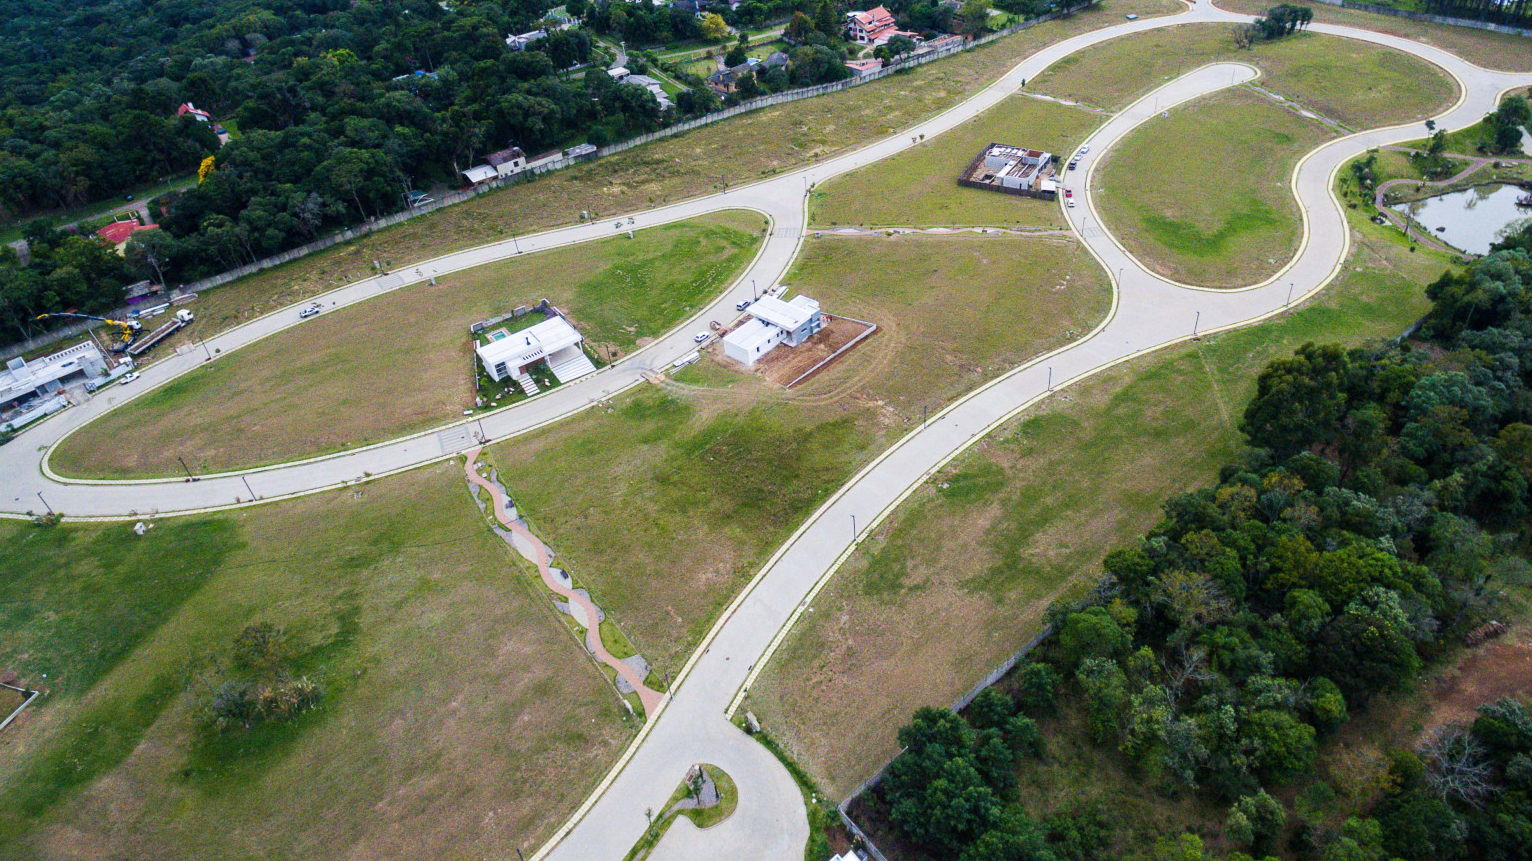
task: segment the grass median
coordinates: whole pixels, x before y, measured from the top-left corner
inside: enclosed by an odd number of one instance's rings
[[[458,461],[347,489],[222,515],[159,520],[141,537],[130,524],[37,526],[0,521],[0,661],[46,692],[4,733],[0,772],[0,857],[189,858],[203,859],[380,857],[466,859],[507,856],[537,846],[572,812],[637,728],[579,644],[562,630],[543,592],[518,570],[507,547],[486,528],[465,490]],[[324,688],[317,707],[294,719],[218,731],[204,728],[191,698],[212,661],[228,665],[234,638],[246,626],[263,621],[285,630],[298,655],[297,669]]]
[[[1246,88],[1222,92],[1174,109],[1133,130],[1105,155],[1092,178],[1093,203],[1101,219],[1127,250],[1150,270],[1179,282],[1214,288],[1235,288],[1257,283],[1279,270],[1298,251],[1303,221],[1288,182],[1300,157],[1334,136],[1329,130]]]
[[[1427,308],[1423,286],[1448,266],[1439,256],[1408,252],[1399,235],[1356,218],[1354,250],[1338,280],[1304,307],[1253,328],[1222,334],[1125,363],[1061,392],[998,429],[912,495],[866,541],[827,585],[751,689],[746,703],[791,755],[838,799],[876,771],[899,750],[894,733],[920,705],[946,706],[1039,631],[1049,602],[1083,593],[1097,579],[1104,554],[1133,540],[1154,524],[1165,497],[1206,485],[1244,445],[1236,426],[1261,366],[1310,340],[1352,343],[1399,334]],[[1124,799],[1120,809],[1139,810]]]
[[[260,465],[370,444],[445,422],[474,405],[474,361],[468,325],[546,299],[565,311],[587,339],[606,354],[619,355],[680,323],[722,291],[748,264],[763,238],[764,220],[756,213],[729,211],[618,237],[491,264],[440,278],[437,285],[414,285],[320,316],[221,357],[108,414],[68,438],[53,455],[50,465],[64,475],[91,477],[175,475],[180,456],[198,473]]]
[[[674,674],[722,609],[803,519],[861,466],[939,407],[1019,362],[1090,330],[1110,306],[1106,280],[1092,259],[1070,240],[1002,236],[874,236],[812,239],[788,281],[796,291],[819,299],[826,311],[876,322],[881,330],[818,376],[788,391],[772,386],[758,375],[724,369],[707,357],[665,385],[619,398],[610,410],[586,412],[549,428],[493,446],[495,460],[518,508],[658,670]]]
[[[1487,68],[1515,72],[1532,72],[1532,41],[1525,37],[1473,28],[1397,18],[1303,0],[1286,0],[1291,3],[1312,10],[1314,22],[1354,27],[1378,32],[1435,46]],[[1225,10],[1258,16],[1265,15],[1272,5],[1268,0],[1217,0],[1216,6]]]
[[[1234,24],[1190,24],[1171,27],[1097,45],[1068,56],[1028,83],[1031,90],[1114,111],[1178,75],[1214,61],[1241,62],[1258,68],[1262,74],[1255,83],[1317,114],[1354,130],[1421,120],[1452,104],[1457,95],[1456,83],[1438,67],[1399,50],[1341,37],[1304,33],[1240,50],[1234,43]]]

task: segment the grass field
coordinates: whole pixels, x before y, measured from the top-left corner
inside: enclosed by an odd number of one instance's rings
[[[492,446],[500,473],[522,513],[659,671],[675,672],[722,608],[802,519],[860,466],[939,406],[1021,360],[1088,331],[1106,312],[1110,294],[1094,262],[1069,240],[994,236],[870,237],[812,239],[787,283],[822,302],[826,311],[876,321],[882,330],[828,370],[786,393],[752,375],[729,373],[707,359],[681,373],[676,383],[621,398],[613,410],[587,412],[539,432]]]
[[[1147,17],[1178,13],[1186,7],[1177,0],[1105,0],[1066,19],[1047,22],[980,48],[852,89],[758,111],[489,194],[206,292],[192,307],[198,312],[198,321],[169,346],[205,336],[365,276],[373,259],[392,269],[452,251],[576,221],[583,210],[602,217],[718,191],[722,182],[738,185],[799,167],[914,125],[973,94],[1039,48],[1076,34],[1120,23],[1127,12]]]
[[[1258,283],[1284,266],[1298,249],[1303,220],[1288,183],[1298,161],[1305,153],[1334,136],[1328,129],[1242,87],[1182,106],[1132,131],[1105,155],[1092,178],[1093,203],[1103,222],[1130,252],[1152,271],[1178,281],[1206,287],[1231,288]]]
[[[976,155],[992,142],[1013,143],[1065,155],[1105,118],[1099,113],[1016,94],[967,123],[891,158],[834,179],[818,187],[812,196],[811,221],[820,227],[848,224],[871,226],[976,226],[1062,228],[1066,226],[1058,203],[960,187],[956,181]]]
[[[1401,19],[1301,0],[1289,1],[1313,10],[1315,22],[1343,25],[1375,31],[1437,46],[1486,68],[1508,71],[1532,72],[1532,49],[1527,38],[1470,28]],[[1225,10],[1263,16],[1272,5],[1267,0],[1217,0],[1216,6]]]
[[[948,704],[1037,632],[1051,600],[1080,593],[1098,578],[1102,556],[1151,527],[1166,496],[1206,485],[1243,444],[1236,426],[1260,367],[1309,340],[1359,341],[1396,335],[1427,308],[1423,285],[1446,268],[1438,257],[1406,253],[1400,237],[1357,218],[1354,252],[1338,281],[1303,308],[1252,329],[1224,334],[1127,363],[1065,390],[996,431],[907,500],[859,549],[819,596],[753,687],[745,704],[834,797],[841,798],[896,753],[895,732],[918,706]]]
[[[220,358],[108,414],[69,438],[55,453],[51,465],[65,475],[110,476],[175,475],[180,455],[198,473],[252,466],[368,444],[441,423],[474,405],[470,324],[546,298],[564,310],[592,343],[620,354],[674,326],[716,296],[748,263],[762,239],[763,220],[755,213],[730,211],[606,240],[509,260],[442,277],[436,286],[416,285],[323,315]]]
[[[1423,119],[1451,104],[1456,96],[1456,83],[1436,67],[1402,52],[1349,39],[1306,33],[1242,50],[1233,45],[1233,25],[1195,24],[1166,28],[1097,45],[1063,59],[1027,84],[1030,90],[1114,110],[1182,73],[1213,61],[1241,62],[1257,67],[1263,73],[1256,83],[1304,106],[1308,110],[1357,130]]]
[[[366,857],[503,858],[536,846],[571,812],[635,730],[613,691],[523,574],[515,573],[508,548],[486,529],[463,487],[460,463],[447,463],[351,489],[216,516],[161,520],[142,538],[127,524],[46,527],[0,522],[0,661],[48,692],[0,737],[0,858],[334,859]],[[218,735],[199,728],[184,692],[195,668],[228,656],[235,633],[257,621],[285,628],[301,656],[299,667],[326,689],[318,708],[289,723]]]

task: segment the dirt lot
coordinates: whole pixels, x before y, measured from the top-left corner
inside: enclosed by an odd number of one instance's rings
[[[869,329],[869,325],[846,318],[825,314],[826,322],[824,328],[808,340],[796,347],[784,347],[776,349],[756,364],[755,370],[772,382],[785,387],[795,382],[803,375]]]
[[[1433,706],[1424,723],[1427,728],[1445,724],[1470,722],[1475,718],[1477,707],[1509,695],[1532,692],[1532,631],[1523,626],[1475,649],[1454,669],[1444,673],[1434,683],[1431,698]]]

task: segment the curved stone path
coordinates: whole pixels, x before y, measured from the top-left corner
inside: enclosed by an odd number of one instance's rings
[[[1451,246],[1435,236],[1428,227],[1392,209],[1393,204],[1386,202],[1387,192],[1397,187],[1430,188],[1445,188],[1460,181],[1491,163],[1527,163],[1532,160],[1509,157],[1481,156],[1470,156],[1453,153],[1442,153],[1448,157],[1468,160],[1468,166],[1449,178],[1434,181],[1403,178],[1388,180],[1375,188],[1374,205],[1381,215],[1395,226],[1421,242],[1439,250],[1454,254],[1466,254],[1470,259],[1476,256]],[[1404,154],[1419,151],[1414,148],[1388,146],[1381,149]],[[1414,231],[1410,230],[1411,222],[1421,229]]]
[[[600,640],[599,622],[588,622],[603,619],[603,614],[586,593],[563,583],[553,574],[549,564],[553,554],[520,520],[510,514],[506,495],[499,485],[486,479],[476,471],[477,460],[482,450],[482,446],[467,450],[464,471],[469,483],[485,490],[490,496],[495,519],[514,535],[518,542],[517,550],[536,565],[541,579],[545,586],[579,609],[583,615],[575,617],[585,619],[585,646],[600,662],[610,667],[630,685],[640,698],[647,717],[653,716],[665,698],[665,694],[648,687],[643,677],[625,660],[613,657]]]

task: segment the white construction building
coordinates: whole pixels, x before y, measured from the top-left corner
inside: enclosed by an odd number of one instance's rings
[[[113,372],[112,364],[92,341],[86,341],[43,358],[30,361],[18,357],[9,360],[0,372],[0,428],[19,428],[68,404],[62,393],[67,388],[81,384],[90,391]],[[124,363],[124,374],[132,363]]]
[[[487,373],[496,381],[512,378],[527,395],[535,395],[539,390],[527,370],[540,362],[546,362],[553,376],[562,384],[595,372],[596,368],[581,347],[583,336],[562,317],[555,316],[521,331],[511,332],[504,328],[485,333],[490,342],[476,347],[476,352]]]
[[[723,337],[722,341],[725,356],[750,367],[779,345],[797,346],[822,329],[824,324],[823,317],[819,303],[810,297],[800,295],[788,302],[769,295],[756,300],[746,309],[752,318]]]

